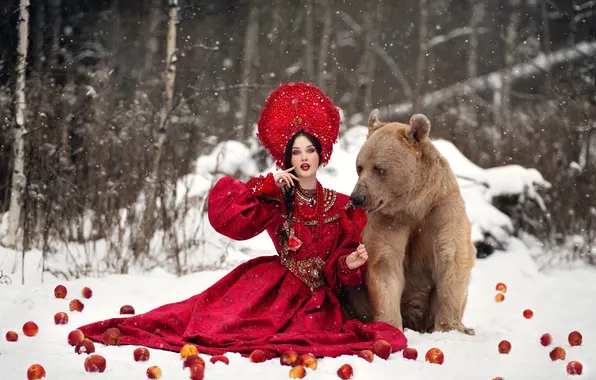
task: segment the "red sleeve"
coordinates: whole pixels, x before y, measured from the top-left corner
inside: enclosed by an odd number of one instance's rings
[[[258,235],[273,224],[280,222],[281,214],[280,190],[273,182],[273,176],[270,172],[269,175],[252,178],[246,184],[229,176],[221,178],[215,185],[209,194],[208,203],[208,218],[213,228],[218,232],[234,240],[246,240]]]
[[[324,269],[327,278],[327,282],[332,289],[338,291],[343,287],[352,287],[362,284],[366,265],[366,263],[355,269],[349,269],[346,262],[346,257],[350,254],[355,251],[359,244],[359,232],[355,232],[352,228],[346,228],[352,226],[354,221],[354,208],[350,206],[345,212],[340,212],[340,219],[346,218],[349,220],[340,220],[340,224],[341,228],[339,248],[332,254]],[[362,214],[357,216],[362,218]]]

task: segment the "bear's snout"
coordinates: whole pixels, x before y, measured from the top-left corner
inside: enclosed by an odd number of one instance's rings
[[[366,201],[366,197],[363,195],[357,192],[353,192],[350,197],[350,199],[352,203],[355,207],[361,207],[364,205]]]

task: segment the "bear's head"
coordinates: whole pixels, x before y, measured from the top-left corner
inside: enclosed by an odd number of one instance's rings
[[[409,124],[404,124],[397,122],[381,122],[378,118],[378,110],[373,110],[369,119],[367,139],[358,153],[356,164],[358,179],[350,198],[354,206],[366,209],[369,214],[377,212],[392,215],[413,199],[423,188],[426,175],[422,175],[428,160],[429,150],[433,148],[429,137],[430,127],[430,121],[425,115],[415,114],[410,119]]]

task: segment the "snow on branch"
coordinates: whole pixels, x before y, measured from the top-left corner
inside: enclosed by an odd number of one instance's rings
[[[471,34],[474,30],[474,28],[466,26],[466,27],[457,28],[445,34],[438,35],[433,37],[426,42],[423,46],[423,51],[428,49],[436,46],[458,37]],[[484,28],[478,28],[477,32],[481,34],[488,32],[488,29]]]
[[[570,48],[562,49],[554,52],[549,55],[540,54],[528,62],[516,64],[512,68],[512,80],[515,81],[521,79],[528,78],[550,70],[555,66],[567,62],[573,62],[586,57],[596,56],[596,42],[582,42]],[[483,90],[496,90],[500,88],[503,71],[499,70],[486,75],[473,78],[466,80],[427,94],[422,96],[419,103],[421,108],[431,108],[443,103],[455,97],[472,95],[476,92]],[[412,113],[412,102],[407,102],[379,108],[379,117],[387,119],[405,118]]]

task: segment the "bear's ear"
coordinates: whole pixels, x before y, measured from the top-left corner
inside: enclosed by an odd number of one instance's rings
[[[429,119],[423,114],[416,114],[411,117],[410,121],[411,131],[411,138],[418,142],[422,141],[425,138],[429,135],[430,129],[431,127]]]
[[[368,137],[376,130],[380,127],[386,124],[380,121],[379,122],[378,115],[379,111],[378,109],[374,109],[371,113],[369,117],[368,128]]]

